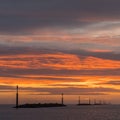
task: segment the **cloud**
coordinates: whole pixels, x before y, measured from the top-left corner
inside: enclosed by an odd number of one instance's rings
[[[0,85],[0,89],[3,90],[13,90],[15,88],[13,86],[7,85]]]
[[[90,88],[86,87],[82,88],[71,87],[65,88],[42,88],[38,87],[40,88],[25,87],[19,87],[19,91],[23,93],[28,92],[29,95],[58,95],[62,93],[64,93],[66,95],[107,95],[114,92],[119,93],[120,91],[119,89],[109,88],[100,87]],[[3,92],[15,92],[16,88],[15,90],[15,86],[11,87],[12,86],[0,85],[1,91],[0,89],[1,94]]]
[[[0,56],[9,55],[18,55],[23,54],[27,55],[28,53],[28,55],[33,54],[37,55],[46,54],[59,54],[59,53],[63,54],[67,54],[76,55],[80,57],[81,59],[82,55],[84,57],[90,57],[88,56],[99,58],[111,60],[120,60],[120,55],[118,51],[118,53],[111,51],[104,52],[104,51],[99,52],[99,50],[97,51],[93,51],[84,49],[80,49],[81,47],[84,48],[85,46],[85,44],[80,44],[80,45],[76,43],[75,45],[73,44],[72,46],[73,48],[70,47],[71,44],[69,42],[64,45],[63,46],[64,41],[62,44],[58,42],[56,43],[57,42],[53,42],[50,44],[42,43],[40,44],[38,43],[39,46],[33,45],[29,46],[28,44],[28,46],[20,45],[20,46],[12,44],[14,45],[12,45],[0,44]],[[91,45],[91,48],[93,44],[89,44],[86,47],[88,46],[89,48]],[[77,44],[77,48],[75,48],[76,46]],[[97,46],[97,44],[94,44],[95,45]],[[50,43],[49,41],[48,43]]]
[[[119,8],[120,2],[119,0],[18,0],[20,1],[12,0],[0,0],[0,84],[0,93],[4,92],[14,92],[16,87],[12,87],[17,84],[21,85],[20,90],[21,91],[32,95],[37,94],[49,94],[53,94],[57,95],[63,92],[67,95],[105,95],[117,93],[118,94],[120,90],[115,88],[117,85],[119,88],[120,58],[120,49],[119,45],[120,41],[120,6]],[[30,87],[33,86],[34,88]]]
[[[33,29],[55,27],[66,27],[81,26],[86,25],[90,22],[97,21],[102,19],[103,20],[119,20],[120,18],[119,16],[120,12],[119,4],[120,4],[119,0],[100,0],[102,1],[96,0],[80,0],[82,1],[76,0],[60,0],[62,1],[56,0],[47,1],[49,0],[42,1],[34,0],[24,0],[19,1],[11,0],[12,1],[6,0],[1,0],[0,11],[0,24],[1,28],[0,29],[1,33],[15,33],[19,34],[19,32],[26,33],[24,32],[29,33],[30,30]]]
[[[3,77],[10,77],[21,78],[25,78],[22,76],[26,75],[30,75],[28,74],[35,75],[48,75],[63,76],[67,75],[65,76],[71,75],[78,76],[76,75],[83,76],[119,76],[120,69],[107,69],[103,70],[105,69],[99,70],[100,69],[96,70],[98,69],[94,70],[59,70],[43,69],[15,69],[15,68],[13,69],[9,68],[11,69],[7,69],[1,68],[0,72],[0,76]],[[36,79],[35,77],[34,79]]]
[[[119,66],[120,55],[113,52],[98,52],[82,50],[68,50],[62,49],[64,50],[59,49],[55,49],[49,48],[49,45],[47,49],[30,47],[15,46],[11,46],[1,45],[0,50],[0,76],[3,77],[25,78],[26,78],[25,75],[30,75],[28,74],[35,75],[56,75],[60,76],[69,75],[78,75],[83,76],[81,75],[98,76],[111,76],[109,75],[115,76],[119,76],[120,67]],[[42,78],[36,77],[27,77],[29,78],[36,79],[40,80]],[[59,80],[56,78],[50,78],[52,79]],[[64,80],[61,77],[60,80]]]
[[[119,87],[120,83],[120,80],[115,81],[117,80],[111,80],[102,84],[111,85],[116,85],[114,86],[118,85]]]
[[[38,90],[43,91],[48,91],[54,94],[57,93],[61,93],[70,94],[71,92],[74,93],[80,93],[78,94],[83,93],[90,93],[90,92],[94,94],[94,93],[99,92],[97,93],[101,92],[99,93],[104,92],[102,93],[112,92],[118,92],[119,94],[120,90],[119,89],[107,88],[102,88],[104,87],[98,88],[80,88],[71,87],[67,88],[61,88],[63,89],[59,88],[52,88],[54,89],[50,88],[40,88],[37,90],[36,88],[36,91],[40,91]]]

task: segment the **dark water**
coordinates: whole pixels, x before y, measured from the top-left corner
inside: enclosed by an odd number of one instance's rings
[[[76,106],[71,105],[66,107],[60,108],[43,108],[27,109],[19,109],[17,110],[11,107],[13,106],[10,105],[0,105],[0,120],[120,120],[120,105],[115,105],[97,106]]]

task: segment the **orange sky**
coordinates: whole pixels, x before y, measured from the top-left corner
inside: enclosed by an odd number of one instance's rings
[[[107,101],[107,96],[110,96],[108,97],[108,101],[112,101],[118,103],[119,101],[113,98],[113,96],[119,94],[120,90],[119,88],[120,88],[119,80],[120,78],[118,73],[118,75],[114,75],[114,70],[115,71],[120,68],[120,61],[103,59],[90,56],[86,57],[81,57],[76,55],[68,54],[57,53],[55,54],[40,54],[42,55],[36,54],[37,55],[30,54],[26,55],[22,54],[18,55],[11,55],[7,56],[7,55],[0,56],[0,66],[5,69],[3,69],[4,74],[0,78],[1,88],[0,92],[1,96],[1,103],[4,103],[4,97],[5,99],[8,93],[9,97],[10,95],[11,101],[7,103],[14,103],[15,88],[16,84],[20,86],[21,102],[27,102],[25,99],[32,102],[31,98],[34,101],[38,101],[41,97],[41,95],[45,95],[48,96],[45,101],[49,101],[54,100],[59,101],[59,93],[60,95],[63,91],[66,95],[66,102],[70,103],[75,102],[75,99],[77,99],[77,96],[81,95],[84,102],[87,98],[91,97],[91,99],[102,99],[105,97]],[[113,70],[113,74],[108,73],[108,75],[103,72],[107,72],[106,73],[110,70]],[[60,72],[57,73],[56,71],[68,71],[68,73]],[[48,71],[42,74],[41,71],[47,70],[48,70]],[[40,69],[40,71],[36,73],[33,72]],[[55,72],[51,73],[50,74],[49,69],[51,72],[52,70]],[[43,97],[44,98],[41,99],[42,103],[45,98]],[[32,69],[33,73],[28,71]],[[18,71],[14,73],[15,70],[19,70]],[[26,72],[21,72],[21,70],[23,70]],[[69,100],[70,95],[71,96],[71,100]],[[54,96],[49,97],[51,96],[50,95],[56,95]],[[76,97],[72,97],[73,95]],[[33,96],[35,96],[35,100],[34,98]],[[39,94],[39,96],[36,95]],[[37,100],[36,99],[37,96]]]
[[[120,1],[116,0],[35,0],[20,0],[16,2],[13,0],[2,0],[0,4],[0,104],[7,103],[15,103],[15,88],[18,84],[20,88],[20,103],[31,102],[55,101],[59,101],[60,95],[62,93],[64,93],[66,98],[65,99],[66,103],[77,103],[79,94],[83,100],[88,100],[88,98],[100,100],[100,99],[113,102],[114,103],[120,103],[120,5]]]

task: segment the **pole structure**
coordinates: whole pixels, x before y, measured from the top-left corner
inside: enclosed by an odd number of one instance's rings
[[[94,105],[98,104],[97,103],[95,98],[94,101]]]
[[[16,108],[18,108],[18,84],[16,87]]]
[[[64,94],[62,92],[61,96],[62,94],[62,98],[61,100],[62,106],[64,104],[64,100],[63,96]]]
[[[81,104],[80,95],[79,97],[78,104],[80,105]]]
[[[90,97],[89,99],[89,103],[88,103],[90,106],[91,102]]]

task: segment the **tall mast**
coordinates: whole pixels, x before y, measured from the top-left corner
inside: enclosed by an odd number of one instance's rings
[[[98,104],[97,103],[95,98],[94,101],[94,105]]]
[[[64,100],[63,96],[64,94],[62,92],[61,96],[62,95],[61,101],[62,105],[64,104]]]
[[[18,84],[16,87],[16,108],[18,108],[18,94],[19,96],[18,91]]]
[[[80,97],[79,95],[78,103],[80,106],[81,102]]]
[[[88,103],[90,106],[91,102],[90,97],[89,99],[89,103]]]

